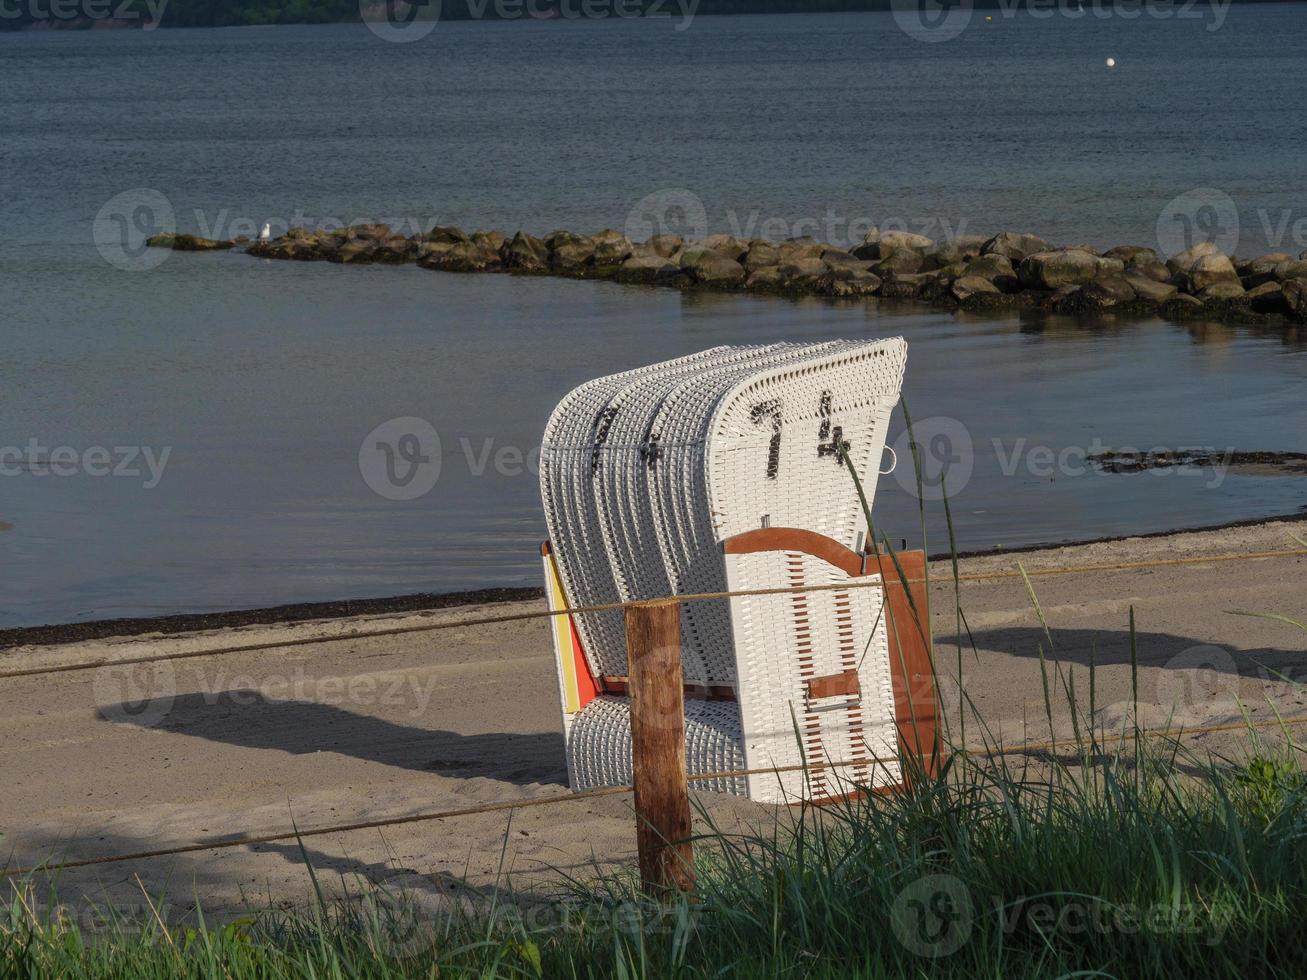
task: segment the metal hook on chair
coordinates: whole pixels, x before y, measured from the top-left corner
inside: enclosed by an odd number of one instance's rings
[[[897,466],[897,454],[893,448],[889,446],[884,446],[883,451],[891,454],[892,460],[890,467],[884,470],[879,470],[879,475],[887,475],[893,472]]]

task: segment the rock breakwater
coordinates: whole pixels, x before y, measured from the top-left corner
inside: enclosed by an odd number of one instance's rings
[[[1213,245],[1204,242],[1166,259],[1146,246],[1125,245],[1101,251],[1086,245],[1056,247],[1032,233],[1003,232],[993,236],[970,236],[939,242],[909,232],[872,230],[860,245],[847,250],[806,237],[777,241],[717,235],[694,241],[663,233],[639,243],[612,229],[589,235],[559,230],[543,237],[437,226],[423,234],[404,237],[383,224],[363,224],[323,231],[293,228],[278,238],[255,242],[211,240],[187,235],[157,236],[149,245],[201,252],[245,245],[247,253],[260,258],[350,264],[406,264],[448,272],[547,275],[670,287],[784,295],[917,301],[943,308],[981,311],[1008,308],[1029,308],[1072,315],[1121,314],[1293,324],[1307,323],[1307,254],[1272,253],[1249,259],[1224,255]]]

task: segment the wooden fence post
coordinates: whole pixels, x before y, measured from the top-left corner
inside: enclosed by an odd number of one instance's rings
[[[661,898],[680,892],[693,895],[695,888],[691,818],[685,750],[684,696],[681,654],[679,605],[671,602],[627,607],[625,613],[631,717],[634,786],[639,864],[643,887],[649,895]]]

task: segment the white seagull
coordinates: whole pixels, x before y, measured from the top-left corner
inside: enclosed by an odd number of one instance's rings
[[[258,241],[269,241],[271,236],[270,231],[270,223],[265,223],[260,232],[258,237]]]

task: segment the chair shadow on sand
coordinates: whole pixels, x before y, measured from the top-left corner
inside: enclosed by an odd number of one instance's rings
[[[165,731],[247,748],[280,750],[295,755],[330,752],[380,764],[456,778],[485,777],[521,785],[567,782],[562,733],[490,733],[467,735],[451,731],[412,726],[318,702],[272,699],[257,690],[240,689],[213,693],[189,693],[175,696],[162,718],[138,704],[101,705],[98,714],[102,720],[133,722]]]
[[[1213,671],[1239,674],[1244,677],[1261,677],[1264,669],[1269,668],[1296,680],[1307,681],[1307,649],[1280,648],[1264,646],[1238,650],[1227,644],[1169,633],[1139,630],[1134,637],[1135,655],[1140,666],[1186,669],[1201,665]],[[1017,626],[975,630],[970,637],[963,635],[963,648],[969,656],[972,639],[978,650],[1003,653],[1019,657],[1038,657],[1040,649],[1050,662],[1088,666],[1091,656],[1095,666],[1101,668],[1131,663],[1131,639],[1128,629],[1115,630],[1050,628],[1053,643],[1051,649],[1041,627]],[[936,635],[935,641],[936,652],[956,650],[956,637]],[[1307,636],[1286,627],[1285,640],[1289,643],[1301,638],[1307,646]],[[1215,655],[1216,650],[1224,651],[1225,657]],[[1211,651],[1205,659],[1201,651]]]

